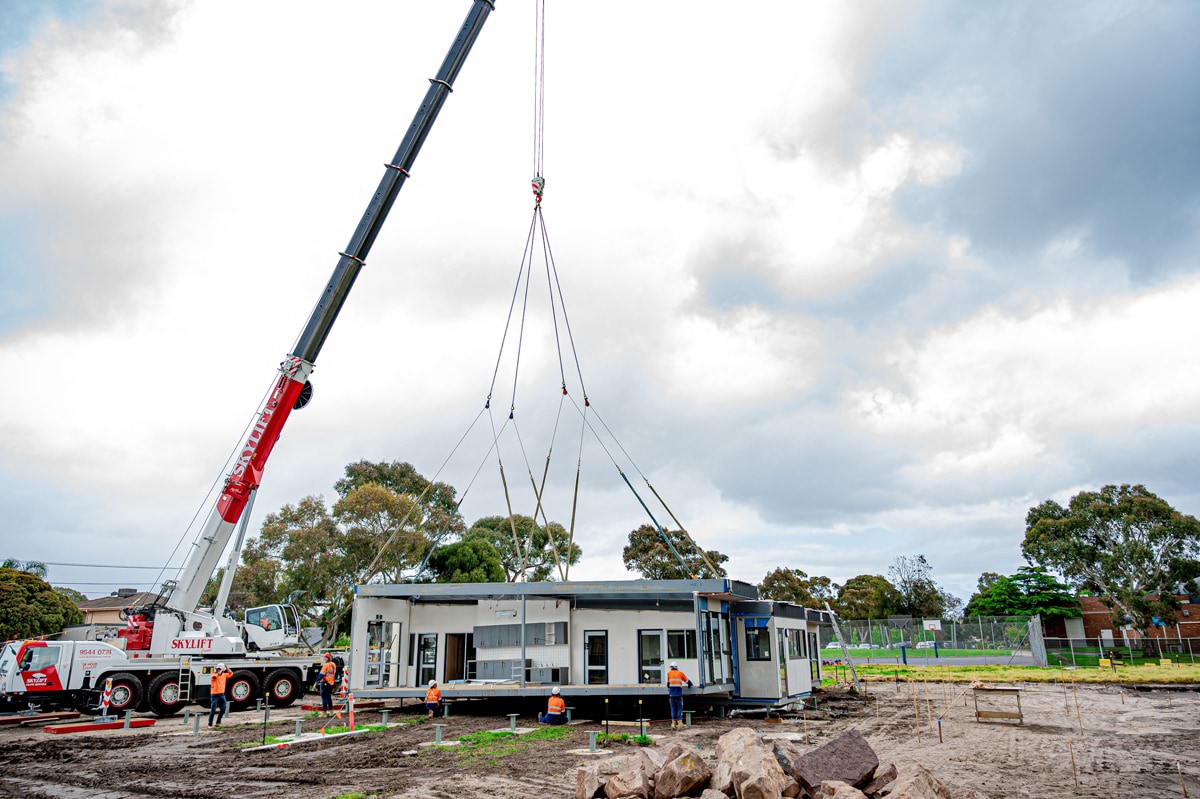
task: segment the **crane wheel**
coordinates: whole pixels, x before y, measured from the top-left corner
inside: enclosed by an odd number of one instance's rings
[[[112,675],[112,694],[110,700],[109,713],[122,714],[127,710],[134,710],[142,700],[143,688],[139,679],[134,675],[127,673],[117,673]],[[102,694],[107,677],[102,677],[99,683]]]
[[[265,689],[270,695],[271,704],[276,707],[286,707],[292,705],[302,692],[302,683],[298,673],[288,669],[283,669],[270,673],[266,680]]]
[[[149,686],[149,695],[148,699],[150,708],[154,714],[160,717],[169,717],[181,711],[186,703],[182,702],[178,672],[167,672],[159,675],[152,680]]]
[[[256,699],[261,697],[259,680],[252,672],[245,670],[238,670],[233,673],[229,680],[229,703],[233,711],[242,711],[254,705]]]

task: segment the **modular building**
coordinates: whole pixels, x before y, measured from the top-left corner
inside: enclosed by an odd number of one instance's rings
[[[430,680],[437,680],[444,696],[451,699],[543,696],[556,684],[572,695],[635,696],[663,693],[669,664],[675,661],[695,685],[687,694],[710,697],[716,702],[781,705],[807,697],[821,677],[818,626],[831,623],[827,612],[785,603],[759,600],[754,585],[723,578],[698,580],[358,585],[353,607],[349,681],[357,699],[422,697]]]

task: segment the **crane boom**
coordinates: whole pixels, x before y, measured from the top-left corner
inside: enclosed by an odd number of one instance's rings
[[[300,335],[295,346],[280,367],[280,374],[225,482],[222,492],[210,512],[176,585],[165,604],[174,611],[191,615],[253,492],[260,485],[264,467],[292,410],[305,405],[311,392],[308,380],[320,351],[411,168],[471,48],[494,6],[494,0],[475,0],[427,92],[394,158],[386,164],[385,172],[358,225]],[[156,627],[155,649],[161,638]]]

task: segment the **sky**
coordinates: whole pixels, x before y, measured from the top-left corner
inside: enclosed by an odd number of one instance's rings
[[[564,303],[551,314],[543,261],[535,262],[514,390],[516,320],[500,360],[491,418],[499,431],[512,404],[519,437],[511,426],[494,438],[487,414],[472,428],[489,392],[533,210],[534,3],[498,0],[316,364],[313,403],[294,414],[270,460],[250,523],[309,494],[330,501],[345,465],[358,459],[408,461],[465,493],[464,518],[507,513],[494,444],[498,440],[514,513],[537,507],[529,477],[553,457],[543,504],[550,519],[569,524],[574,506],[579,579],[626,579],[621,550],[631,529],[649,520],[618,466],[664,525],[671,519],[645,487],[644,474],[700,545],[728,554],[730,576],[754,583],[779,565],[842,580],[924,553],[940,585],[967,599],[982,571],[1013,573],[1029,507],[1081,491],[1138,482],[1184,512],[1200,513],[1200,6],[1192,2],[547,2],[542,210]],[[51,562],[50,580],[93,596],[153,584],[188,548],[194,520],[309,314],[471,4],[447,1],[343,2],[0,1],[0,556]],[[570,394],[563,404],[555,323]],[[576,410],[585,391],[595,436]]]

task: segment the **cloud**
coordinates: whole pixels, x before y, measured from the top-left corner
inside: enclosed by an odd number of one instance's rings
[[[1185,5],[970,6],[759,3],[743,8],[708,1],[685,14],[649,3],[565,8],[552,20],[547,79],[545,218],[575,340],[555,336],[541,263],[531,286],[513,428],[500,441],[515,512],[533,512],[527,472],[538,472],[555,437],[546,512],[563,521],[576,509],[585,553],[579,576],[620,578],[624,535],[647,519],[613,462],[642,490],[639,467],[702,544],[729,553],[734,576],[755,580],[780,563],[837,578],[884,571],[896,554],[926,553],[943,581],[969,588],[982,568],[1016,568],[1025,509],[1048,497],[1113,481],[1143,482],[1182,505],[1196,499],[1194,340],[1196,201],[1195,58],[1184,39],[1195,12]],[[147,6],[114,2],[58,16],[0,54],[9,92],[0,102],[0,275],[0,366],[11,389],[0,397],[0,461],[24,538],[102,556],[107,539],[153,563],[165,559],[238,438],[328,276],[466,10],[457,4],[321,6],[196,3]],[[499,427],[513,398],[513,339],[491,383],[531,213],[529,7],[502,4],[478,41],[316,365],[316,400],[288,423],[256,505],[261,513],[331,488],[347,461],[405,459],[434,474],[492,392]],[[506,508],[485,417],[441,474],[468,495],[468,519]],[[577,353],[603,447],[570,405],[558,416],[563,376],[578,403]]]

